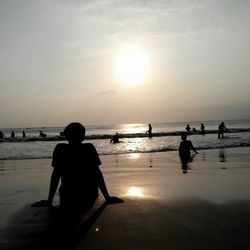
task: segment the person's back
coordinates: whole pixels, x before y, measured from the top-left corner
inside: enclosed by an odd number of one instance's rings
[[[219,130],[222,131],[223,131],[224,127],[222,122],[218,127]]]
[[[190,159],[190,150],[192,143],[191,145],[191,141],[187,140],[183,141],[180,142],[179,151],[179,156],[183,159],[188,159],[186,160]]]
[[[182,141],[180,142],[179,149],[179,155],[183,164],[187,164],[189,161],[191,157],[189,156],[191,156],[190,149],[192,149],[196,154],[197,152],[193,146],[192,142],[188,140],[187,139],[187,135],[185,134],[184,133],[181,137]]]
[[[97,171],[97,167],[101,164],[99,157],[93,145],[89,143],[84,144],[74,145],[61,143],[56,146],[53,156],[52,166],[59,169],[61,177],[60,198],[61,204],[66,205],[80,206],[82,203],[86,203],[86,201],[91,201],[96,199],[98,195]]]

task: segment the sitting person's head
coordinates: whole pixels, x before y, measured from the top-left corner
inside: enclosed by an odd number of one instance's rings
[[[63,134],[69,142],[71,144],[80,144],[85,138],[85,127],[81,124],[77,122],[73,122],[66,126],[66,128],[64,130]]]
[[[187,135],[188,134],[184,133],[181,135],[181,139],[184,141],[188,140],[187,139]]]

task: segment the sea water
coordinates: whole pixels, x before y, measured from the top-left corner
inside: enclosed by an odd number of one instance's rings
[[[86,126],[86,138],[85,142],[93,143],[100,155],[107,155],[129,153],[160,152],[178,150],[180,140],[180,136],[185,130],[186,125],[189,124],[191,128],[196,128],[196,132],[189,134],[188,139],[192,141],[194,146],[198,149],[208,149],[236,147],[250,146],[250,119],[244,120],[236,120],[224,121],[228,129],[224,139],[218,139],[217,132],[220,121],[194,122],[160,123],[151,123],[153,128],[153,138],[148,138],[147,134],[148,124],[130,124],[108,125],[91,125]],[[6,128],[0,129],[4,134],[4,139],[0,139],[0,160],[17,159],[36,159],[51,158],[53,150],[56,144],[62,142],[66,142],[64,137],[60,136],[60,132],[65,128],[61,127],[41,127],[39,128]],[[119,134],[121,143],[111,144],[110,139],[115,133]],[[200,135],[200,124],[204,123],[206,130],[206,135]],[[48,135],[42,138],[38,136],[40,131]],[[11,138],[10,134],[12,130],[15,132],[15,137]],[[22,131],[25,131],[26,137],[22,138]]]

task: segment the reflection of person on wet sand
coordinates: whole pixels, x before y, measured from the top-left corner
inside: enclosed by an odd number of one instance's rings
[[[224,131],[227,129],[224,123],[225,122],[221,122],[221,123],[218,127],[218,138],[224,138]]]
[[[99,168],[101,162],[94,146],[90,143],[81,143],[85,138],[85,128],[79,123],[71,123],[64,129],[64,134],[69,143],[60,143],[56,145],[53,154],[52,164],[53,170],[50,185],[48,200],[43,200],[37,203],[33,204],[33,206],[46,206],[51,207],[60,180],[61,178],[61,186],[59,190],[60,200],[60,206],[67,219],[74,223],[79,221],[83,213],[90,209],[93,205],[98,196],[98,188],[100,189],[108,204],[124,202],[122,200],[116,197],[111,197],[108,192],[102,173]]]
[[[119,140],[119,136],[117,132],[112,138],[111,137],[110,143],[119,143],[120,141]]]
[[[152,128],[151,124],[148,124],[148,128],[149,127],[147,131],[148,137],[150,137],[151,139],[152,135]]]
[[[182,165],[183,173],[187,173],[188,167],[188,162],[192,161],[191,152],[190,154],[190,149],[192,149],[197,155],[197,152],[193,145],[191,141],[187,140],[187,134],[182,134],[181,139],[183,140],[180,142],[179,149],[179,154],[181,161]]]

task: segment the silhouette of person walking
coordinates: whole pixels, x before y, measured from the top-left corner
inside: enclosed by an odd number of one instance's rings
[[[182,141],[180,142],[179,149],[179,154],[181,161],[182,165],[183,173],[187,173],[188,167],[188,162],[190,162],[192,160],[190,150],[191,148],[197,155],[197,152],[192,143],[190,140],[187,140],[187,135],[185,132],[181,137]]]
[[[25,131],[22,131],[22,137],[25,138],[26,136],[26,135]]]
[[[148,137],[151,138],[152,138],[152,128],[151,124],[148,124],[148,128],[149,127],[147,131]]]
[[[0,139],[3,139],[4,138],[4,134],[1,130],[0,132]]]
[[[218,127],[218,138],[224,138],[224,133],[227,128],[226,127],[224,123],[225,122],[221,122],[221,123]]]
[[[119,143],[120,142],[119,139],[118,133],[117,133],[111,138],[110,143]]]
[[[85,138],[85,129],[82,124],[76,122],[68,124],[64,131],[65,138],[68,140],[68,143],[58,143],[54,149],[52,163],[53,171],[51,177],[48,199],[38,202],[38,204],[33,204],[33,206],[45,206],[52,207],[53,200],[60,180],[61,180],[61,185],[59,189],[60,202],[60,206],[63,212],[71,222],[78,222],[84,212],[90,209],[93,205],[98,196],[98,188],[100,189],[108,204],[119,203],[124,201],[116,197],[112,197],[110,196],[106,187],[103,175],[99,168],[101,162],[93,144],[89,143],[81,143]]]
[[[201,134],[204,135],[205,135],[205,127],[203,123],[202,122],[200,127],[201,131]]]
[[[11,131],[11,137],[14,138],[15,136],[15,132],[13,131]]]

